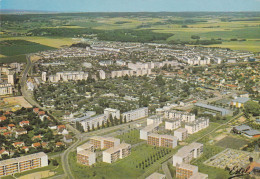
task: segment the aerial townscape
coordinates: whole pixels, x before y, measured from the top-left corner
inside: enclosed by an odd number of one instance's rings
[[[113,0],[109,4],[103,0],[98,1],[78,0],[68,2],[64,0],[57,1],[1,0],[0,5],[1,9],[0,14],[1,25],[0,32],[0,179],[83,179],[88,178],[103,179],[260,179],[260,1],[254,0],[240,1],[236,4],[226,3],[222,0],[218,2],[197,0],[197,6],[190,2],[184,3],[176,0],[148,1],[134,0],[123,5],[121,1]]]

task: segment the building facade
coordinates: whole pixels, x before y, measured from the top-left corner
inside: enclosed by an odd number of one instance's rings
[[[89,166],[93,165],[96,161],[96,154],[93,152],[86,150],[82,150],[78,152],[77,153],[77,162],[83,165]]]
[[[104,151],[103,152],[103,162],[110,163],[112,163],[118,160],[119,159],[125,158],[126,157],[130,155],[131,153],[131,146],[130,144],[122,143],[114,147],[112,147]]]
[[[191,162],[190,161],[194,158],[198,158],[203,152],[203,144],[198,143],[194,142],[190,144],[186,146],[185,146],[178,150],[178,151],[173,157],[173,166],[177,166],[175,165],[185,163],[187,164]]]
[[[16,158],[7,159],[7,160],[0,161],[0,177],[2,176],[11,175],[13,174],[22,172],[37,168],[48,166],[48,157],[45,153],[41,152],[39,153],[37,153],[29,155]]]

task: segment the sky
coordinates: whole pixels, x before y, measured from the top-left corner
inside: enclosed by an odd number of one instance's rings
[[[260,11],[260,0],[0,0],[1,9],[31,10],[63,12],[157,12],[166,11],[170,12],[189,11],[223,11],[227,12],[234,11]]]

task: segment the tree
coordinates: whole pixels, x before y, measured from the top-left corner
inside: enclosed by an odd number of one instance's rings
[[[250,113],[254,116],[259,116],[260,114],[260,107],[259,103],[258,103],[254,101],[249,101],[244,104],[244,108],[245,112]]]
[[[58,166],[59,164],[57,160],[55,159],[53,159],[52,162],[53,166]]]

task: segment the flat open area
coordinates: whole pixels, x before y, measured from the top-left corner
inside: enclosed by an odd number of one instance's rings
[[[220,140],[216,143],[216,145],[221,147],[226,148],[239,149],[249,143],[248,142],[247,140],[246,140],[233,137],[228,136]]]
[[[47,171],[36,172],[31,174],[25,175],[17,178],[20,179],[30,179],[28,178],[35,179],[40,179],[50,177],[54,175],[56,173],[49,171],[51,170],[47,170]]]
[[[6,108],[10,110],[14,110],[18,109],[22,107],[27,108],[31,108],[32,106],[23,98],[25,97],[19,96],[17,97],[11,97],[3,98],[3,100],[5,104],[3,104],[0,108],[0,109],[2,108]]]

